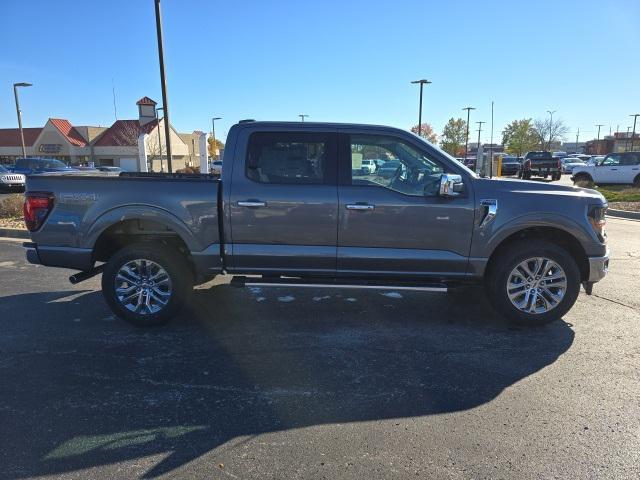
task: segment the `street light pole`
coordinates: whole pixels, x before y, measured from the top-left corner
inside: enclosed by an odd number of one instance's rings
[[[547,150],[551,150],[552,135],[553,119],[553,113],[557,112],[555,110],[551,111],[547,110],[547,114],[548,112],[550,114],[550,118],[549,131],[550,136]]]
[[[424,79],[420,79],[420,80],[413,81],[410,83],[415,84],[419,84],[420,86],[419,99],[419,106],[418,129],[418,136],[421,136],[422,118],[422,108],[423,90],[423,86],[426,84],[431,84],[432,82],[428,80]]]
[[[631,126],[628,126],[625,138],[625,151],[627,151],[629,150],[628,146],[629,140],[629,135],[631,128]]]
[[[465,156],[464,160],[466,163],[468,152],[468,146],[469,130],[470,112],[471,110],[475,110],[475,107],[466,107],[461,110],[466,110],[467,112],[466,134],[465,149]],[[476,167],[477,169],[477,164]]]
[[[157,37],[160,73],[165,124],[165,137],[168,165],[168,172],[172,174],[172,159],[170,133],[170,125],[168,104],[164,61],[163,42],[162,25],[160,0],[155,0],[155,9],[156,23]]]
[[[25,142],[23,132],[21,113],[21,110],[19,105],[19,101],[17,89],[19,87],[29,87],[33,85],[25,82],[20,82],[18,83],[14,83],[13,85],[15,102],[17,115],[20,134],[21,138],[21,142],[22,158],[26,158],[26,153]]]
[[[301,122],[304,123],[304,121],[305,117],[306,117],[310,116],[306,114],[300,114],[298,116],[301,118]]]
[[[218,120],[223,119],[220,117],[212,117],[212,134],[213,152],[214,160],[217,160],[216,148],[215,129],[215,121]]]
[[[633,129],[632,133],[631,142],[631,149],[633,152],[634,147],[634,143],[636,128],[636,121],[638,116],[640,116],[640,114],[633,114],[629,116],[635,117],[634,118]]]

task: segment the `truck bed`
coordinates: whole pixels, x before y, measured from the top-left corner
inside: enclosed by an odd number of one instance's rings
[[[201,254],[203,263],[212,263],[212,269],[221,264],[218,202],[220,187],[220,180],[210,175],[136,173],[126,173],[117,177],[80,174],[75,173],[29,175],[26,184],[26,194],[37,192],[50,192],[54,198],[54,206],[43,225],[30,235],[36,245],[42,243],[47,248],[39,248],[37,252],[40,261],[46,265],[72,267],[85,270],[93,264],[92,250],[104,232],[125,225],[127,234],[143,233],[174,234],[180,237],[194,258]]]

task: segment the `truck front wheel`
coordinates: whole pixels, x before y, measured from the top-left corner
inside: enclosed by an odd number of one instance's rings
[[[136,243],[123,248],[111,257],[105,267],[102,277],[102,289],[105,300],[113,312],[121,318],[137,326],[155,326],[164,324],[179,312],[191,292],[193,284],[193,276],[184,258],[159,245],[143,243]]]
[[[578,298],[580,284],[580,273],[575,260],[567,251],[552,243],[542,240],[531,240],[524,242],[519,242],[506,248],[504,252],[497,252],[498,256],[488,268],[485,284],[489,299],[496,310],[512,322],[524,325],[541,325],[559,319],[568,312]]]

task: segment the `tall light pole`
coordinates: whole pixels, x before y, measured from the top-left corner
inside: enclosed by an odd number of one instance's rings
[[[633,114],[629,116],[635,117],[634,118],[633,129],[632,133],[631,142],[631,149],[633,152],[634,146],[634,141],[636,129],[636,121],[638,116],[640,116],[640,114]]]
[[[557,111],[551,111],[547,110],[547,114],[548,112],[550,114],[549,133],[550,136],[548,144],[548,150],[551,150],[552,135],[553,119],[553,114]]]
[[[466,110],[467,112],[466,134],[465,149],[465,155],[464,159],[466,163],[468,151],[469,125],[470,117],[470,112],[471,110],[475,110],[475,107],[466,107],[461,110]]]
[[[160,111],[164,111],[164,107],[160,107],[155,109],[157,122],[158,141],[158,145],[161,170],[162,172],[164,169],[162,155],[161,129],[160,128],[160,118],[158,112]]]
[[[13,83],[14,94],[16,109],[21,140],[22,158],[26,158],[26,152],[23,131],[21,114],[21,110],[19,105],[18,90],[17,92],[18,87],[29,87],[33,85],[25,82]]]
[[[309,117],[309,115],[305,114],[300,114],[298,115],[300,118],[302,123],[304,123],[304,121],[305,117]]]
[[[168,104],[165,71],[163,45],[162,22],[160,0],[155,0],[155,12],[158,49],[160,73],[165,124],[165,137],[168,165],[168,172],[172,174],[172,159],[170,133],[170,125]]]
[[[215,129],[215,121],[223,118],[219,117],[212,117],[212,134],[213,142],[212,140],[213,146],[213,152],[214,160],[217,160],[216,148]]]
[[[600,134],[600,130],[603,125],[604,124],[597,124],[596,127],[598,127],[597,139],[596,148],[596,154],[599,154],[599,144]]]
[[[579,134],[580,132],[579,127],[577,130],[576,137],[575,153],[578,153]]]
[[[418,128],[418,136],[421,136],[422,116],[422,108],[423,90],[423,86],[426,84],[431,84],[432,82],[428,80],[424,79],[420,79],[420,80],[413,81],[410,83],[415,84],[419,84],[420,86],[419,99],[419,105]]]
[[[627,129],[625,140],[625,151],[627,151],[629,150],[628,146],[629,140],[629,135],[631,128],[631,126],[628,126]]]

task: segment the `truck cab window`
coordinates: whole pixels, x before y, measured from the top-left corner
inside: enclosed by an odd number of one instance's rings
[[[327,134],[275,132],[255,133],[250,136],[246,166],[246,176],[253,181],[261,183],[284,184],[324,184],[326,180],[327,164],[327,154],[330,150],[328,145],[330,141]]]
[[[360,185],[377,186],[393,190],[407,195],[420,196],[437,196],[441,175],[446,172],[442,164],[432,159],[405,142],[396,138],[376,135],[351,135],[351,185]]]

